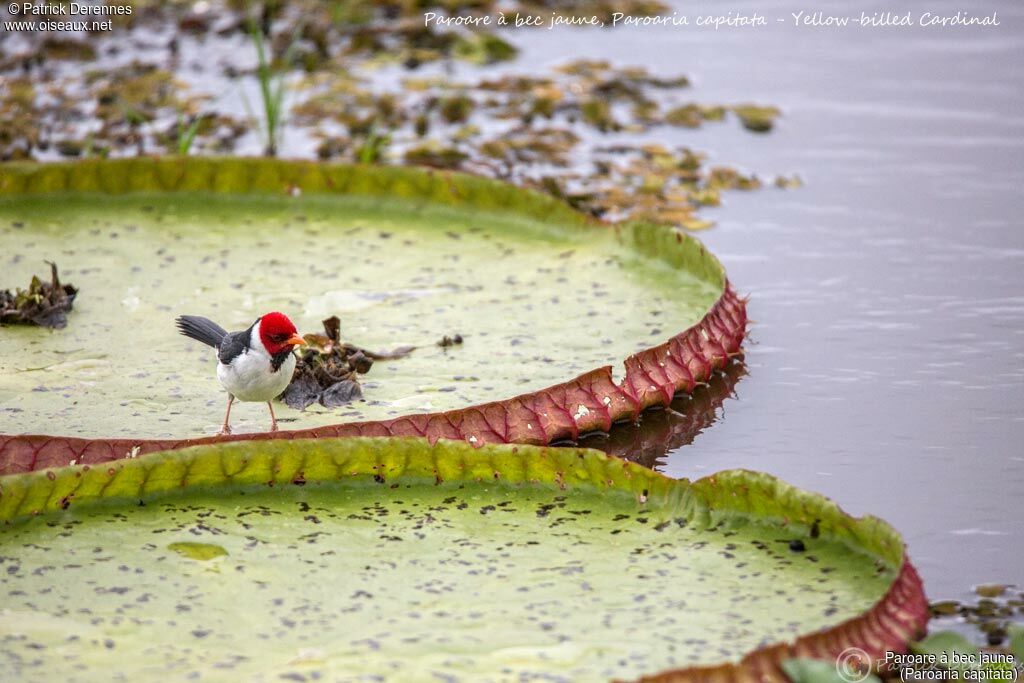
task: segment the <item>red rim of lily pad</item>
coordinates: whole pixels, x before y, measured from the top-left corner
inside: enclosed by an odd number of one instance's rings
[[[738,662],[713,666],[691,667],[669,670],[638,679],[644,683],[788,683],[790,679],[780,667],[788,659],[811,659],[835,663],[845,654],[852,655],[856,666],[885,671],[885,667],[878,664],[885,661],[887,652],[906,653],[909,643],[923,636],[929,617],[929,609],[922,582],[910,560],[904,559],[896,578],[884,596],[866,612],[833,627],[803,636],[791,643],[778,643],[751,652]]]
[[[498,443],[548,444],[559,440],[574,440],[584,433],[609,430],[614,422],[637,419],[644,409],[668,405],[677,392],[689,393],[741,353],[747,325],[745,301],[735,293],[720,264],[695,238],[666,226],[630,223],[611,227],[581,214],[552,197],[493,180],[464,174],[397,167],[371,167],[260,159],[162,159],[93,160],[59,164],[13,163],[0,166],[0,196],[70,192],[102,193],[200,191],[277,194],[342,193],[384,197],[397,196],[491,210],[514,210],[538,219],[563,222],[592,229],[616,230],[621,238],[678,267],[686,264],[721,282],[722,295],[698,323],[661,344],[626,358],[624,381],[615,383],[611,366],[600,367],[564,383],[511,398],[444,412],[418,414],[386,420],[349,423],[297,430],[186,439],[110,439],[39,435],[0,435],[0,475],[71,464],[99,463],[152,452],[225,441],[363,436],[409,436],[466,441],[475,445]]]

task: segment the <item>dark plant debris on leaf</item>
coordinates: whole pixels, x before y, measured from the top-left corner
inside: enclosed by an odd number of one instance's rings
[[[324,334],[304,334],[308,347],[299,357],[291,382],[280,398],[289,406],[301,410],[317,402],[328,408],[343,406],[362,397],[362,390],[357,376],[369,372],[375,360],[389,360],[400,359],[415,349],[411,346],[401,347],[388,352],[375,352],[341,341],[340,320],[336,315],[323,320]]]
[[[453,346],[461,345],[463,342],[463,337],[459,334],[455,334],[451,336],[447,335],[442,337],[442,339],[437,342],[437,346],[446,349]]]
[[[77,288],[69,284],[61,284],[56,263],[48,262],[51,270],[49,282],[45,282],[37,276],[33,277],[28,289],[4,290],[0,292],[0,324],[26,324],[58,329],[67,327],[67,313],[72,310],[74,300],[78,292]]]

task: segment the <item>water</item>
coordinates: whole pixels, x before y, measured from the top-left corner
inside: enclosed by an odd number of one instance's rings
[[[765,175],[797,172],[807,184],[801,190],[729,194],[722,209],[709,213],[719,227],[702,235],[739,289],[752,295],[748,313],[754,320],[746,361],[748,375],[736,384],[737,399],[722,403],[716,423],[660,460],[667,474],[694,477],[732,466],[763,470],[833,498],[851,513],[880,515],[902,532],[931,598],[959,597],[973,584],[994,581],[1024,583],[1022,507],[1024,476],[1024,237],[1018,216],[1023,215],[1024,102],[1019,78],[1024,64],[1024,6],[1012,3],[972,3],[973,13],[997,11],[1002,25],[991,29],[798,29],[772,19],[810,8],[787,2],[730,2],[727,10],[765,13],[771,25],[756,30],[624,29],[609,33],[541,31],[531,34],[519,67],[557,63],[567,54],[640,64],[662,73],[686,72],[696,81],[696,101],[760,100],[780,106],[786,115],[772,134],[740,136],[713,124],[696,131],[658,130],[655,139],[708,151],[712,162],[733,163]],[[900,3],[900,11],[954,13],[964,7],[954,2]],[[866,12],[889,10],[883,3],[859,3]],[[680,2],[678,12],[696,13],[702,6]]]

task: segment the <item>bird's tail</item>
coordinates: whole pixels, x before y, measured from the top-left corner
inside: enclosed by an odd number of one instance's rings
[[[177,318],[176,323],[179,330],[182,334],[212,347],[218,348],[222,340],[227,334],[225,330],[211,320],[200,316],[182,315]]]

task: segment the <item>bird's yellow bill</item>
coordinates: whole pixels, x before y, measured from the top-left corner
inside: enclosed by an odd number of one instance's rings
[[[297,334],[293,334],[287,341],[286,339],[286,344],[294,346],[302,345],[306,345],[307,343],[302,337]]]

